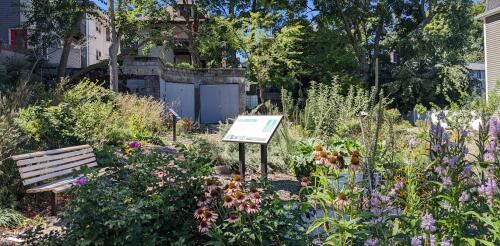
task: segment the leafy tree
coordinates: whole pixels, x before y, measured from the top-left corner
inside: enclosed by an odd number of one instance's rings
[[[238,31],[242,41],[242,54],[246,61],[246,65],[250,79],[258,84],[261,102],[264,102],[264,86],[274,83],[282,84],[295,80],[295,76],[300,63],[298,56],[302,53],[298,45],[303,39],[303,26],[299,24],[286,26],[273,33],[269,30],[275,25],[276,16],[271,14],[263,15],[259,13],[251,13],[250,17],[242,19],[242,28]]]
[[[58,43],[62,42],[62,50],[57,71],[57,75],[58,79],[64,77],[71,48],[71,46],[81,40],[80,29],[80,22],[86,12],[93,12],[94,6],[90,4],[88,0],[78,1],[80,0],[42,0],[38,1],[31,1],[31,3],[21,6],[26,17],[26,21],[24,25],[30,32],[29,41],[36,49],[38,56],[43,56],[48,49],[57,47]]]

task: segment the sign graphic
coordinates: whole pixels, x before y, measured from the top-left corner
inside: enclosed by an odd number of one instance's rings
[[[234,123],[223,139],[223,141],[232,142],[246,143],[267,144],[270,140],[280,123],[283,117],[284,116],[239,116]]]

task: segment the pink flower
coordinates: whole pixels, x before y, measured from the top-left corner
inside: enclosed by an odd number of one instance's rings
[[[203,216],[205,209],[206,208],[199,208],[195,211],[194,216],[197,219],[201,219]]]
[[[246,207],[246,211],[250,214],[252,214],[256,213],[260,211],[260,207],[256,204],[255,203],[251,203]]]
[[[261,197],[259,193],[258,192],[254,192],[256,193],[253,193],[250,195],[251,199],[252,202],[256,204],[260,204],[261,202]]]
[[[339,193],[333,203],[340,209],[342,209],[346,206],[350,204],[350,200],[348,199],[347,195],[343,193]]]
[[[205,209],[203,215],[202,214],[202,219],[203,221],[214,222],[218,219],[218,214],[208,209]]]
[[[225,220],[228,222],[232,224],[237,223],[235,222],[239,221],[239,217],[236,215],[232,214]]]
[[[246,211],[247,210],[248,204],[245,202],[243,202],[239,204],[239,210],[242,211]]]
[[[245,202],[247,198],[246,197],[243,193],[244,192],[238,191],[234,193],[234,198],[235,198],[237,203],[241,203]]]
[[[137,141],[133,141],[129,143],[128,146],[129,148],[133,149],[137,149],[141,148],[141,143]]]
[[[199,198],[199,200],[197,204],[200,207],[208,206],[211,202],[211,199],[206,197],[207,196],[201,196],[203,197]]]
[[[200,233],[204,233],[208,232],[209,229],[211,224],[209,221],[201,221],[200,225],[198,226],[198,230]]]
[[[308,186],[310,182],[307,177],[303,177],[302,176],[300,185],[303,187]]]
[[[230,196],[226,196],[228,195],[224,196],[223,201],[224,199],[223,207],[228,208],[229,208],[235,205],[235,200]]]
[[[87,182],[86,177],[83,176],[79,178],[73,183],[77,186],[84,186]]]

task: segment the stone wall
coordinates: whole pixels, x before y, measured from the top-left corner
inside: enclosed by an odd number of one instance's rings
[[[244,113],[246,106],[246,92],[249,88],[244,69],[199,69],[179,68],[164,66],[158,57],[128,57],[124,59],[122,71],[123,76],[128,79],[141,79],[145,80],[147,95],[160,98],[160,78],[167,82],[194,84],[196,97],[199,97],[199,89],[201,84],[238,84],[240,93],[239,98],[239,105],[240,113]],[[199,98],[195,98],[196,103],[195,110],[197,116],[199,111]]]

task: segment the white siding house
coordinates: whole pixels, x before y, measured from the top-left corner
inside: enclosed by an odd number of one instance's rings
[[[485,57],[486,91],[487,98],[490,98],[491,96],[500,94],[500,0],[486,0],[486,11],[476,18],[480,19],[484,21],[484,37]]]

